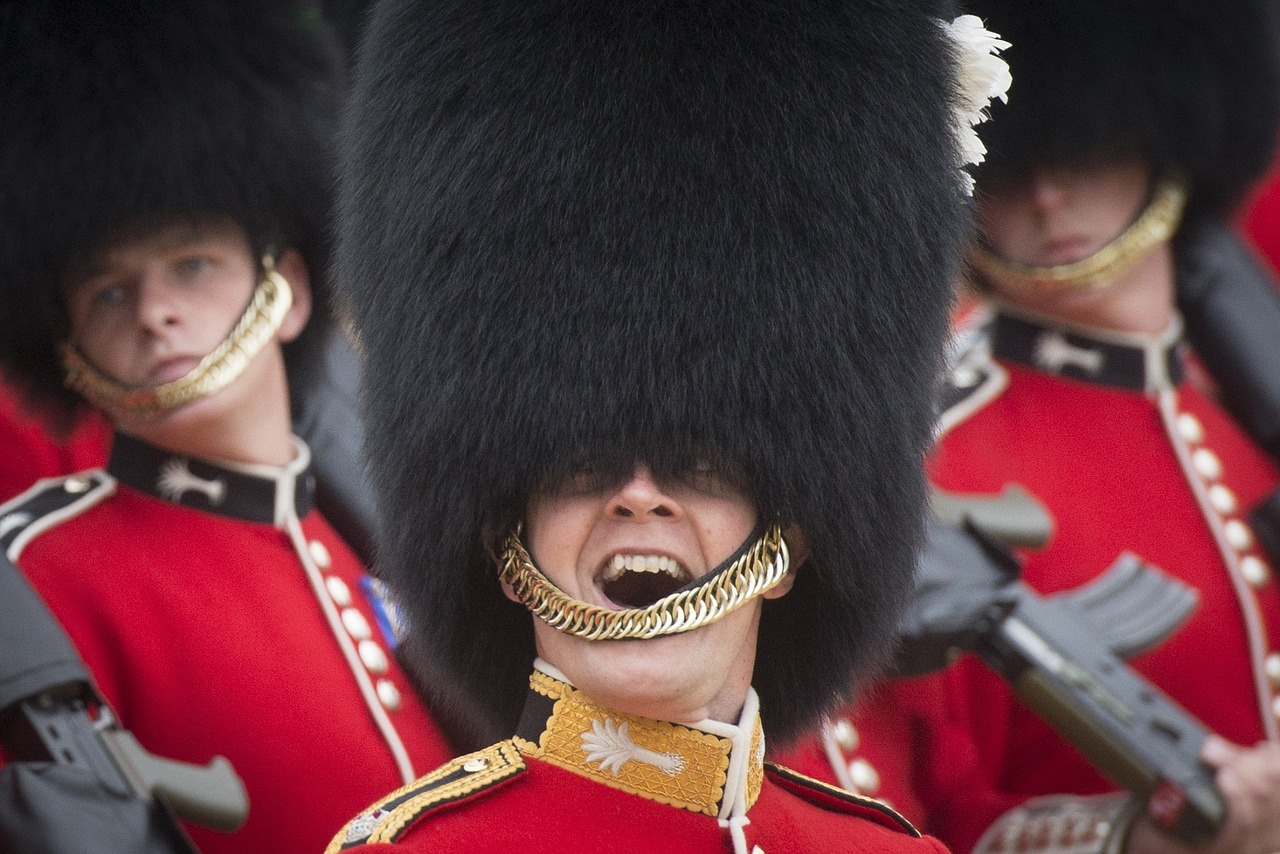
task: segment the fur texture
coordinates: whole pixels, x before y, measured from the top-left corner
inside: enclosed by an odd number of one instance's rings
[[[899,0],[823,3],[653,0],[613,3],[522,0],[393,1],[379,4],[360,49],[342,166],[336,280],[363,338],[370,451],[385,527],[378,566],[405,604],[415,655],[443,716],[470,720],[472,741],[509,735],[516,722],[534,652],[530,614],[504,598],[481,536],[515,522],[534,486],[586,454],[605,472],[626,471],[639,458],[668,471],[709,450],[743,471],[763,511],[800,522],[814,550],[789,595],[765,604],[755,682],[772,739],[793,735],[854,686],[882,654],[910,578],[923,507],[921,466],[957,254],[967,228],[950,120],[951,57],[935,19]]]
[[[1271,162],[1280,110],[1280,47],[1274,41],[1269,0],[1233,0],[1229,4],[1197,0],[970,0],[967,7],[1013,45],[1004,52],[1014,77],[1007,104],[996,103],[981,133],[990,153],[978,176],[979,183],[1040,163],[1077,162],[1132,151],[1148,154],[1159,169],[1182,173],[1190,183],[1189,219],[1227,214]]]
[[[333,184],[332,143],[342,87],[342,61],[329,29],[305,1],[259,0],[20,0],[0,4],[0,186],[0,315],[8,324],[0,342],[0,365],[27,394],[28,402],[64,424],[80,399],[64,387],[56,345],[66,331],[57,288],[67,262],[122,228],[171,217],[227,216],[238,222],[261,249],[270,243],[300,248],[318,286],[328,263],[327,221]]]

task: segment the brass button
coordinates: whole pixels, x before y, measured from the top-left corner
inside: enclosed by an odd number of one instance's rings
[[[859,742],[859,734],[851,722],[846,718],[840,718],[831,725],[831,734],[837,745],[845,752],[851,752],[857,749]]]
[[[1195,470],[1206,480],[1215,481],[1221,477],[1222,471],[1222,465],[1220,460],[1214,452],[1205,448],[1201,448],[1192,453],[1192,463]]]
[[[369,671],[375,675],[381,675],[387,672],[389,665],[389,660],[387,655],[379,644],[372,640],[361,640],[358,646],[358,652],[362,662]]]
[[[350,607],[342,609],[341,616],[342,622],[351,636],[358,640],[369,639],[372,634],[370,625],[362,613]]]
[[[880,776],[874,767],[867,760],[859,758],[849,764],[849,771],[851,780],[859,792],[873,796],[880,786]]]
[[[1232,519],[1225,522],[1224,529],[1225,538],[1230,546],[1238,551],[1243,551],[1252,547],[1254,539],[1253,534],[1246,524],[1237,519]]]
[[[1273,687],[1280,688],[1280,653],[1273,652],[1266,657],[1264,664],[1265,671]]]
[[[376,692],[381,703],[390,711],[397,711],[401,705],[401,696],[400,692],[394,683],[386,679],[379,679],[376,684]]]
[[[1176,428],[1179,435],[1188,443],[1198,443],[1204,439],[1204,431],[1202,426],[1196,417],[1188,413],[1180,413],[1176,419]]]
[[[78,475],[69,477],[65,480],[63,485],[64,491],[70,494],[79,494],[88,490],[91,485],[91,480],[87,477]]]
[[[349,587],[341,578],[334,576],[325,577],[325,584],[329,594],[338,607],[345,607],[351,604],[352,600],[352,596]]]
[[[308,542],[308,550],[312,559],[320,569],[327,569],[331,567],[332,563],[331,555],[324,543],[318,540],[312,540]]]
[[[1241,558],[1240,566],[1243,576],[1250,585],[1256,588],[1261,587],[1267,583],[1270,573],[1267,565],[1263,560],[1252,555]]]
[[[1208,493],[1209,502],[1218,513],[1225,516],[1233,513],[1237,510],[1238,502],[1233,492],[1228,488],[1220,484],[1214,484],[1209,488]]]
[[[469,773],[475,773],[483,770],[488,767],[489,763],[488,759],[484,757],[472,757],[463,764],[463,770]]]

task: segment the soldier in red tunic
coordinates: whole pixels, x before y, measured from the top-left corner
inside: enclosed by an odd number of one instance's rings
[[[851,691],[878,657],[909,579],[923,504],[923,459],[962,223],[963,183],[955,144],[953,60],[945,30],[916,4],[752,2],[746,4],[389,3],[377,7],[360,53],[344,168],[337,269],[364,341],[369,430],[376,488],[388,519],[379,553],[421,666],[444,691],[437,706],[483,746],[370,807],[333,840],[330,851],[941,851],[885,807],[764,762],[765,735],[785,743]]]
[[[1014,45],[1007,53],[1014,79],[1007,105],[994,106],[987,139],[990,155],[975,179],[982,239],[971,257],[975,279],[994,299],[987,340],[992,358],[965,363],[952,379],[962,389],[932,460],[932,478],[942,489],[993,493],[1010,483],[1021,484],[1045,502],[1057,525],[1048,547],[1026,555],[1025,580],[1046,594],[1076,587],[1096,576],[1128,549],[1199,590],[1200,608],[1183,630],[1132,664],[1221,736],[1208,741],[1201,758],[1214,769],[1228,806],[1227,823],[1208,851],[1272,852],[1280,848],[1280,556],[1266,550],[1250,512],[1276,494],[1278,464],[1218,399],[1241,399],[1235,375],[1211,376],[1187,345],[1178,306],[1186,294],[1178,270],[1179,253],[1201,225],[1226,215],[1272,156],[1277,111],[1276,58],[1261,3],[1211,7],[1191,0],[1170,3],[984,0],[973,9]],[[981,758],[982,778],[936,831],[962,851],[1183,851],[1109,784],[981,665],[965,661],[946,677]]]
[[[103,696],[145,747],[160,755],[203,764],[219,753],[231,759],[250,796],[249,821],[232,836],[192,826],[191,835],[204,851],[318,851],[351,813],[388,788],[409,781],[453,755],[393,655],[395,618],[352,550],[315,509],[309,448],[292,434],[283,349],[324,328],[328,192],[339,61],[327,31],[304,5],[159,2],[139,7],[69,0],[7,8],[0,57],[5,220],[12,236],[0,257],[0,314],[10,321],[0,358],[8,377],[53,423],[92,403],[113,421],[117,432],[106,467],[45,481],[0,508],[0,541],[71,636]]]

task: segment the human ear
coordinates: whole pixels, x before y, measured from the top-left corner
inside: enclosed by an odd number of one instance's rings
[[[783,538],[787,545],[790,557],[790,564],[786,576],[775,586],[762,595],[767,599],[775,599],[780,598],[790,592],[794,584],[796,570],[807,561],[810,555],[810,551],[805,533],[799,525],[792,524],[783,533]]]
[[[292,304],[281,325],[277,336],[281,343],[288,343],[296,339],[305,327],[311,315],[313,304],[308,267],[300,252],[296,249],[287,249],[276,261],[276,271],[289,283],[293,296]]]
[[[499,582],[504,595],[510,600],[520,604],[520,600],[515,595],[511,584],[501,576],[503,565],[497,549],[497,538],[492,531],[492,527],[488,522],[482,528],[482,537],[485,551],[499,574]]]
[[[505,578],[500,578],[499,581],[504,596],[509,599],[509,600],[518,604],[523,604],[521,600],[516,596],[510,583]]]

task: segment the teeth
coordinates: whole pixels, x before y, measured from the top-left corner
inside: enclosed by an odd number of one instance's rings
[[[687,573],[677,560],[663,556],[653,555],[626,555],[616,554],[606,566],[603,575],[605,581],[611,582],[621,578],[625,571],[655,573],[664,573],[678,579]]]

